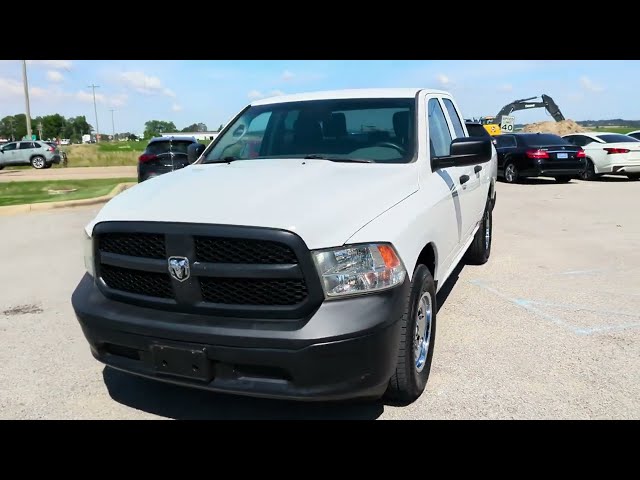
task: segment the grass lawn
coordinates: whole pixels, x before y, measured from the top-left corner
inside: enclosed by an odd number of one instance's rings
[[[594,132],[600,131],[614,133],[622,134],[626,134],[633,131],[638,130],[638,128],[626,127],[609,127],[606,126],[602,127],[584,127],[587,128],[591,131],[596,131]]]
[[[148,142],[143,140],[139,142],[103,142],[96,144],[80,144],[59,147],[67,153],[68,161],[68,167],[95,167],[118,166],[135,166],[138,162],[138,158],[147,146]],[[211,142],[207,140],[199,142],[207,145]],[[60,165],[54,165],[53,168],[64,168]]]
[[[57,201],[73,200],[97,197],[108,194],[119,183],[138,182],[135,178],[111,179],[71,180],[45,181],[20,181],[0,183],[0,206],[16,205]],[[75,188],[74,192],[53,194],[48,190],[66,190]]]
[[[97,151],[101,153],[118,152],[135,152],[142,153],[147,145],[147,141],[142,140],[138,142],[133,141],[119,142],[102,142],[97,144],[89,145],[97,147]]]

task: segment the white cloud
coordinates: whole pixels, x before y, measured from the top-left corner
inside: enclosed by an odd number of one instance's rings
[[[581,78],[580,76],[580,82],[583,88],[588,91],[590,92],[597,93],[604,91],[603,87],[599,85],[594,83],[590,78],[586,76],[582,76]]]
[[[64,78],[63,74],[58,71],[54,70],[50,70],[46,72],[46,76],[49,81],[56,83],[63,82]]]
[[[23,83],[12,79],[0,77],[0,99],[6,99],[11,98],[20,95],[24,95]]]
[[[450,78],[446,75],[442,73],[440,73],[436,75],[436,79],[440,86],[449,86],[451,82]]]
[[[292,80],[295,76],[296,75],[292,72],[288,70],[285,70],[282,74],[281,78],[282,78],[283,81],[288,81]]]
[[[108,103],[113,107],[122,107],[126,105],[127,104],[128,96],[127,94],[116,94],[109,97]]]
[[[173,103],[171,109],[172,112],[179,112],[183,110],[182,106],[176,103]]]
[[[513,90],[513,86],[510,84],[506,83],[502,85],[501,85],[498,90],[501,92],[512,92]]]
[[[93,93],[84,90],[80,90],[75,93],[74,98],[80,102],[89,103],[93,103]],[[100,93],[96,93],[95,96],[96,103],[100,103],[104,104],[106,101],[105,95]]]
[[[73,67],[73,62],[69,60],[28,60],[27,63],[36,66],[43,66],[55,69],[69,69]]]
[[[176,97],[175,93],[171,90],[163,85],[162,81],[158,77],[147,75],[143,72],[139,71],[130,71],[126,72],[122,72],[119,77],[120,82],[140,93],[147,95],[156,95],[160,94],[171,97]]]
[[[286,93],[281,90],[276,89],[268,92],[269,93],[264,93],[258,90],[252,90],[246,95],[251,99],[260,99],[270,97],[286,95]]]

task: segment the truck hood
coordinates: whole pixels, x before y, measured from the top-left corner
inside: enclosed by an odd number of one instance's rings
[[[297,233],[311,250],[342,245],[360,228],[419,189],[416,164],[386,164],[340,163],[323,160],[271,159],[205,165],[193,165],[177,171],[150,179],[123,192],[108,202],[86,228],[89,235],[97,223],[108,221],[145,221],[201,223],[254,226],[284,229]]]

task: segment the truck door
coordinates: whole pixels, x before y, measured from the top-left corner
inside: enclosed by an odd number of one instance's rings
[[[472,174],[473,167],[462,167],[456,166],[437,169],[435,173],[441,177],[449,187],[451,197],[450,201],[454,203],[456,216],[457,230],[457,243],[456,254],[469,235],[469,231],[473,228],[475,214],[473,202],[469,187],[473,184]],[[451,130],[440,101],[436,98],[430,98],[428,102],[429,132],[429,139],[432,158],[450,156],[450,145],[455,133]]]
[[[469,229],[467,233],[470,235],[478,221],[482,218],[486,204],[491,180],[490,163],[479,164],[464,167],[465,173],[469,178],[463,185],[463,189],[468,199],[470,207],[469,214]],[[441,99],[448,117],[451,131],[455,138],[465,137],[466,136],[458,110],[451,99],[443,97]]]

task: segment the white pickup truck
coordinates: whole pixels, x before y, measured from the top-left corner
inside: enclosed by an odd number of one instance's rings
[[[284,96],[256,101],[244,108],[208,147],[193,146],[190,166],[132,187],[106,204],[84,232],[86,272],[72,296],[73,307],[95,359],[117,369],[176,384],[245,395],[306,400],[389,397],[402,403],[411,403],[424,392],[431,366],[436,328],[436,294],[460,260],[482,265],[490,256],[497,159],[490,139],[469,137],[454,98],[447,92],[417,88],[348,90]]]

